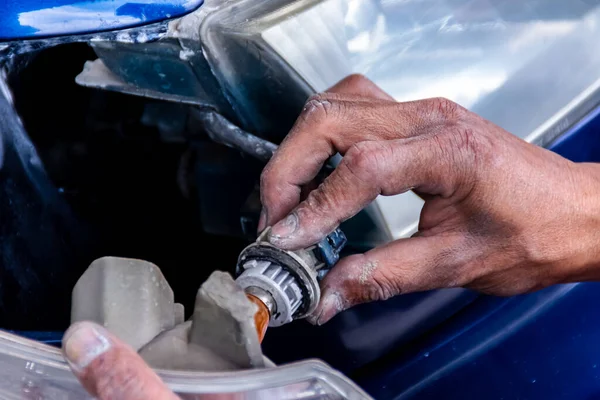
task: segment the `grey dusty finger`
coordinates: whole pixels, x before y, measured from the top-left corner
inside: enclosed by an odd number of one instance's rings
[[[274,226],[270,239],[273,244],[285,249],[298,249],[316,243],[332,231],[342,222],[357,214],[379,195],[396,195],[412,189],[435,196],[450,197],[459,190],[468,194],[471,182],[462,178],[464,173],[471,170],[468,165],[469,158],[445,149],[440,143],[441,139],[432,137],[427,139],[412,140],[374,141],[362,142],[355,145],[348,151],[334,172],[284,219]]]
[[[369,101],[350,99],[344,95],[328,93],[315,96],[308,101],[300,117],[265,169],[261,177],[261,199],[267,211],[267,225],[272,225],[287,216],[300,201],[301,187],[312,181],[327,160],[337,153],[344,154],[359,142],[380,142],[412,137],[427,133],[430,127],[439,125],[444,121],[442,113],[429,111],[440,109],[427,102],[398,103],[387,101]]]

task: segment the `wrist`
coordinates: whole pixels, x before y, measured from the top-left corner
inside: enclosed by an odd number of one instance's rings
[[[574,196],[569,196],[573,204],[566,204],[570,211],[566,216],[563,235],[566,252],[561,266],[556,266],[560,270],[557,283],[563,283],[600,280],[600,164],[590,163],[571,164],[574,184]]]

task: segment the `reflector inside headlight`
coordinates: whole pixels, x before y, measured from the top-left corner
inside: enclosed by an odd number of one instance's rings
[[[218,11],[207,20],[202,31],[202,38],[218,77],[247,123],[260,130],[270,123],[263,117],[270,110],[264,103],[289,102],[313,92],[323,91],[351,72],[364,74],[400,101],[442,96],[455,101],[530,142],[545,145],[596,107],[600,99],[600,54],[596,50],[600,27],[600,6],[595,2],[551,0],[497,1],[439,0],[313,0],[260,2],[244,0]],[[375,205],[390,239],[408,236],[415,231],[422,202],[412,192],[400,196],[376,199]],[[303,104],[295,104],[298,112]]]

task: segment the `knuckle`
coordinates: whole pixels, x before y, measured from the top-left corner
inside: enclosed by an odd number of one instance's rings
[[[348,257],[348,261],[354,266],[349,274],[349,282],[353,290],[357,291],[357,298],[352,302],[357,303],[379,301],[386,300],[398,294],[397,287],[392,280],[390,280],[385,271],[379,270],[377,261],[372,260],[367,254],[357,254],[352,256]]]
[[[363,75],[356,73],[357,74],[352,74],[343,79],[341,83],[349,87],[349,88],[353,88],[361,92],[365,91],[367,92],[371,90],[375,87],[374,83]]]
[[[396,285],[391,285],[385,280],[378,277],[374,277],[371,282],[367,296],[369,301],[384,301],[396,296],[397,290],[392,288]]]
[[[330,96],[325,93],[322,93],[311,96],[304,105],[300,118],[305,122],[318,122],[326,119],[335,117],[339,112],[340,102],[335,100],[332,96]]]
[[[351,85],[360,85],[367,84],[372,85],[373,83],[367,78],[363,75],[358,73],[353,73],[344,78],[343,81],[344,82]]]
[[[489,165],[492,162],[495,155],[499,154],[498,151],[494,151],[494,145],[490,139],[485,135],[480,135],[473,126],[463,123],[459,123],[449,130],[450,137],[454,149],[458,150],[457,154],[465,156],[470,163],[478,164],[480,163]]]
[[[358,179],[362,182],[369,183],[373,183],[373,179],[377,177],[379,162],[379,154],[380,150],[378,145],[373,142],[361,142],[359,143],[353,144],[344,157],[344,166],[349,170],[350,174]]]
[[[341,196],[342,198],[343,196],[340,190],[325,190],[319,189],[311,192],[303,204],[301,204],[299,212],[303,214],[307,213],[311,214],[315,214],[327,217],[331,217],[333,210],[339,209],[342,202]],[[325,220],[321,220],[322,223]]]
[[[384,273],[373,274],[373,276],[370,283],[368,296],[370,301],[382,301],[387,300],[395,296],[400,293],[399,286],[397,280],[388,276]]]
[[[461,124],[452,124],[443,131],[443,133],[434,137],[438,150],[439,158],[448,164],[451,169],[459,176],[464,178],[476,175],[479,170],[477,167],[483,160],[487,160],[489,155],[493,153],[491,147],[486,145],[487,142],[470,126]]]
[[[339,81],[335,86],[328,90],[328,93],[346,93],[360,96],[366,98],[393,101],[394,99],[386,93],[372,81],[363,75],[361,74],[352,74]]]
[[[456,126],[449,130],[449,138],[452,143],[452,149],[471,154],[475,154],[479,152],[480,149],[479,140],[472,127],[466,126]]]
[[[479,172],[474,161],[476,156],[470,151],[465,151],[463,143],[460,141],[464,138],[458,133],[453,125],[450,129],[445,128],[440,132],[426,139],[429,143],[425,149],[426,155],[423,160],[417,163],[417,168],[422,169],[425,178],[422,179],[427,182],[434,182],[434,186],[437,194],[443,198],[448,198],[458,194],[458,196],[465,196],[469,194],[474,185]],[[469,135],[466,140],[471,140]]]
[[[466,111],[463,107],[452,101],[446,98],[442,97],[432,98],[433,99],[424,100],[423,105],[426,113],[430,115],[435,116],[444,120],[449,121],[457,121],[461,119],[464,115]]]

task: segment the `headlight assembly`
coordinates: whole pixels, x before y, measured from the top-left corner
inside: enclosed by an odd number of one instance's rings
[[[431,97],[445,97],[453,100],[530,142],[545,146],[597,106],[600,101],[600,55],[596,50],[596,39],[600,33],[600,7],[595,2],[547,0],[473,2],[468,0],[302,0],[291,2],[242,0],[220,9],[207,18],[201,31],[203,42],[216,75],[246,123],[258,130],[272,130],[273,120],[267,117],[283,103],[297,115],[305,98],[312,93],[325,90],[352,72],[364,74],[400,102]],[[385,237],[362,238],[373,243],[409,236],[416,231],[422,201],[411,192],[399,196],[377,198],[370,213]],[[353,229],[346,229],[350,239]]]

